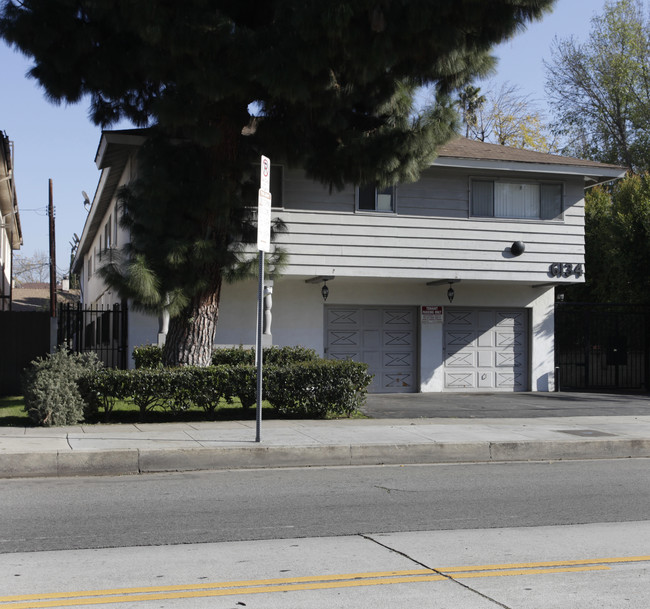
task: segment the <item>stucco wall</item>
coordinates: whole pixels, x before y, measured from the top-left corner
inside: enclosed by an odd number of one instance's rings
[[[553,376],[554,360],[553,289],[492,282],[454,284],[455,296],[453,304],[449,304],[446,294],[448,288],[447,284],[431,287],[422,282],[395,281],[385,282],[337,279],[329,282],[330,294],[326,305],[384,305],[407,306],[440,305],[444,307],[503,307],[528,309],[531,328],[529,357],[530,389],[534,391],[548,391],[554,388]],[[307,284],[302,280],[284,278],[275,282],[273,293],[273,345],[300,345],[314,349],[323,355],[325,344],[324,325],[325,305],[320,294],[321,284]],[[215,343],[226,345],[253,345],[255,341],[257,285],[255,281],[224,286]],[[442,391],[443,335],[442,323],[421,324],[419,341],[420,377],[420,391]]]

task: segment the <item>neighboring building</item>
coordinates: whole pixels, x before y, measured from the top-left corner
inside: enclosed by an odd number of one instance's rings
[[[272,166],[273,214],[282,217],[289,229],[277,242],[288,254],[288,264],[273,286],[272,337],[275,345],[303,345],[331,358],[351,358],[368,363],[374,376],[371,392],[506,391],[549,391],[554,389],[554,288],[584,280],[584,189],[623,176],[621,167],[511,148],[458,138],[440,149],[438,157],[415,184],[399,184],[383,191],[349,186],[338,193],[308,179],[301,170]],[[120,247],[130,238],[118,225],[117,188],[135,176],[134,153],[145,138],[140,130],[104,132],[95,160],[102,173],[73,267],[81,276],[83,303],[110,306],[119,301],[94,273],[112,247]],[[255,344],[257,282],[249,281],[223,287],[215,344]],[[129,353],[135,345],[158,341],[159,320],[135,313],[129,319]],[[325,302],[320,291],[326,281],[330,294]]]
[[[51,296],[49,282],[35,282],[33,283],[24,283],[14,286],[12,296],[12,310],[24,312],[50,312],[51,308],[50,304]],[[68,285],[68,280],[64,279],[62,283],[57,284],[56,289],[56,300],[57,304],[76,304],[79,300],[79,290],[69,289]]]
[[[13,251],[20,249],[22,242],[22,237],[14,177],[13,144],[4,133],[0,132],[0,269],[1,273],[0,282],[0,311],[6,311],[11,310],[12,282],[12,263]]]

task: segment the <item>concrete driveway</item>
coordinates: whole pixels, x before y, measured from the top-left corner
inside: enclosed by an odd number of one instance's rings
[[[403,394],[368,394],[365,407],[361,409],[367,416],[380,419],[389,418],[499,418],[593,416],[650,416],[650,394],[619,394],[560,392],[556,393],[538,392],[514,392],[512,393],[425,393]]]

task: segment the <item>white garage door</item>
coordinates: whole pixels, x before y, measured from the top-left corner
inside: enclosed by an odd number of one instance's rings
[[[416,309],[411,307],[390,307],[360,306],[348,307],[333,306],[326,308],[326,336],[327,356],[332,359],[351,359],[369,364],[369,373],[376,375],[368,391],[375,393],[412,392],[417,391],[416,356],[417,336]]]
[[[524,391],[528,389],[528,330],[527,313],[525,309],[465,309],[447,308],[445,312],[444,337],[445,359],[444,369],[445,391]]]

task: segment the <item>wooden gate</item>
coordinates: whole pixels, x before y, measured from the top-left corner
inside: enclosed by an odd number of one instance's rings
[[[9,311],[0,313],[0,395],[17,395],[22,392],[20,378],[24,369],[36,358],[45,356],[50,350],[50,334],[51,320],[49,312],[33,312]]]

